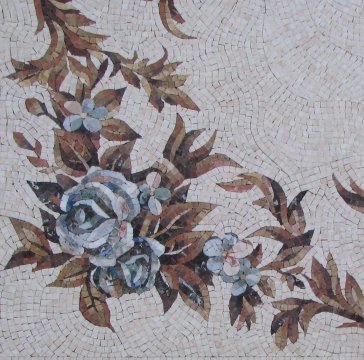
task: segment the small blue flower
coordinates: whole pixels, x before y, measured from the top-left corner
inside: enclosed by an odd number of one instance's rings
[[[108,114],[108,111],[106,107],[95,107],[95,102],[91,99],[86,99],[82,102],[82,106],[78,101],[67,101],[64,106],[72,115],[66,117],[64,121],[63,126],[66,131],[72,132],[77,130],[83,125],[88,131],[93,132],[99,132],[102,126],[101,120],[106,118]]]

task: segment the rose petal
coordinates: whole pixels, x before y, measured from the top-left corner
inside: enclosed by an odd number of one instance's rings
[[[164,201],[170,198],[171,197],[171,193],[169,189],[162,187],[155,189],[155,197],[159,200]]]
[[[238,280],[239,280],[239,276],[237,275],[231,276],[227,276],[229,275],[225,274],[223,270],[222,270],[220,274],[221,279],[225,282],[228,283],[232,283]]]
[[[219,274],[223,268],[223,257],[213,257],[209,258],[206,264],[207,269],[216,274]]]
[[[222,242],[222,241],[220,238],[216,237],[212,237],[211,239],[206,242],[203,248],[203,251],[206,256],[210,257],[214,257],[221,256],[223,251]]]
[[[72,116],[68,116],[64,119],[63,126],[66,131],[71,132],[78,130],[81,127],[83,123],[83,119],[78,115],[70,115]]]
[[[90,113],[93,109],[94,109],[95,105],[94,101],[91,99],[85,99],[82,103],[82,112]]]
[[[60,245],[63,251],[69,254],[77,256],[77,255],[81,255],[85,252],[84,251],[83,247],[73,238],[72,234],[69,233],[67,229],[66,220],[66,215],[62,215],[57,219],[56,226],[56,232],[59,237]]]
[[[229,261],[225,261],[223,267],[224,272],[228,275],[231,276],[238,274],[240,269],[240,265],[239,262],[231,261],[231,260]]]
[[[102,127],[101,121],[93,117],[86,117],[83,122],[84,127],[89,131],[93,133],[100,131]]]
[[[148,207],[150,211],[153,215],[159,216],[161,214],[162,210],[162,206],[160,202],[153,196],[151,196],[148,201]]]
[[[238,239],[237,235],[233,233],[226,233],[223,239],[223,246],[225,250],[229,250],[230,249],[237,243]]]
[[[64,104],[65,109],[67,109],[70,113],[74,114],[78,114],[78,115],[82,113],[82,109],[81,104],[75,101],[66,101]]]
[[[92,117],[100,120],[106,118],[108,114],[108,110],[104,107],[99,107],[93,110],[94,111],[89,112],[89,115]]]
[[[240,241],[234,245],[229,253],[230,254],[235,257],[238,258],[243,258],[249,255],[249,250],[247,244],[244,243]]]
[[[156,172],[151,172],[153,173],[148,174],[146,178],[146,182],[150,187],[155,189],[158,188],[161,182],[161,176],[160,174]]]
[[[165,246],[160,243],[156,240],[151,238],[144,238],[145,240],[149,245],[153,251],[155,255],[159,257],[163,255],[165,251]]]
[[[83,245],[85,248],[92,249],[99,247],[103,245],[107,242],[108,238],[114,227],[116,223],[115,219],[111,219],[105,221],[98,227],[92,231],[87,240]]]
[[[231,294],[234,296],[238,296],[242,294],[246,291],[247,285],[247,284],[244,280],[240,280],[236,282],[235,282],[232,287],[231,290]]]
[[[251,269],[251,263],[249,259],[247,258],[242,258],[244,259],[239,259],[240,264],[241,268],[246,268],[247,270],[245,271],[247,271]]]
[[[258,269],[252,268],[249,273],[246,275],[245,279],[246,283],[250,286],[254,286],[255,285],[259,282],[261,277],[260,273]]]

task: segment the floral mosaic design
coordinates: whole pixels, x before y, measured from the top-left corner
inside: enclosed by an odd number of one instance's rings
[[[343,292],[334,258],[328,253],[326,267],[312,257],[311,275],[306,275],[300,263],[310,252],[314,229],[307,230],[304,210],[301,203],[307,191],[299,192],[289,203],[283,188],[273,179],[258,173],[243,173],[234,180],[217,184],[226,192],[244,193],[257,187],[264,196],[252,204],[270,212],[280,226],[264,226],[243,239],[230,232],[220,238],[210,231],[198,231],[194,229],[218,206],[210,203],[187,201],[191,181],[218,167],[241,167],[226,155],[213,152],[217,131],[198,149],[192,150],[194,142],[204,129],[187,130],[182,116],[177,115],[173,131],[162,151],[163,159],[140,171],[134,171],[131,162],[131,154],[136,141],[144,141],[134,128],[117,116],[126,88],[95,90],[96,86],[106,76],[110,64],[112,68],[109,77],[120,76],[130,85],[146,92],[150,104],[160,113],[167,104],[199,112],[199,107],[182,88],[188,76],[175,74],[180,62],[168,62],[168,50],[163,48],[163,54],[158,61],[150,64],[148,59],[139,59],[135,52],[129,59],[116,52],[104,51],[101,45],[106,36],[91,33],[81,28],[94,23],[74,8],[69,0],[34,0],[38,22],[37,33],[47,27],[51,35],[51,44],[42,58],[26,62],[12,61],[15,71],[8,77],[26,87],[36,82],[46,87],[50,97],[49,103],[28,97],[24,105],[30,114],[46,117],[54,123],[54,165],[42,157],[42,144],[36,139],[34,147],[22,132],[14,132],[13,137],[18,146],[32,153],[27,160],[42,173],[55,173],[57,182],[27,182],[40,202],[48,207],[53,213],[40,209],[43,222],[42,229],[20,219],[9,218],[22,244],[11,257],[5,269],[34,263],[33,271],[60,267],[57,279],[49,287],[80,287],[79,309],[85,319],[94,325],[114,330],[106,298],[119,298],[132,293],[141,294],[156,288],[166,314],[179,296],[188,307],[208,321],[211,306],[210,295],[214,276],[229,284],[231,293],[228,306],[231,326],[250,329],[257,320],[256,314],[264,296],[276,299],[276,284],[279,279],[289,290],[310,288],[318,300],[291,298],[275,300],[270,304],[278,311],[271,320],[271,332],[279,349],[283,349],[289,341],[294,344],[299,338],[298,324],[306,334],[311,318],[322,312],[337,314],[346,319],[340,328],[353,327],[364,329],[364,295],[355,278],[347,273]],[[185,22],[172,0],[159,0],[158,7],[162,23],[166,30],[180,39],[194,39],[179,30],[177,24]],[[363,213],[364,193],[352,180],[351,186],[355,194],[348,191],[333,177],[339,194],[349,206]],[[256,238],[279,242],[281,246],[274,259],[265,265],[265,255],[260,244],[254,245]],[[77,79],[74,91],[61,91],[62,83],[69,74]],[[101,153],[100,140],[118,142]]]

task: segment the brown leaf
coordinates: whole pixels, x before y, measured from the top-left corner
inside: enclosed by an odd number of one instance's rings
[[[56,220],[54,216],[48,212],[40,208],[40,211],[42,219],[42,224],[46,238],[50,241],[54,243],[59,243],[59,238],[56,232]]]
[[[41,257],[45,256],[52,253],[49,243],[44,233],[40,229],[33,225],[27,222],[17,219],[13,218],[9,218],[23,246],[37,255]]]
[[[73,258],[63,267],[55,281],[47,286],[50,287],[62,287],[66,288],[71,287],[76,287],[81,285],[85,283],[86,276],[89,269],[89,262],[87,258]]]
[[[326,301],[326,297],[331,298],[335,298],[332,287],[331,281],[331,277],[328,271],[313,257],[312,259],[311,274],[312,282],[311,280],[310,285],[316,296],[318,296],[322,301]]]
[[[39,200],[43,203],[49,208],[53,211],[60,213],[63,211],[60,208],[61,199],[64,192],[61,186],[56,183],[46,182],[38,182],[26,181]]]
[[[241,312],[240,312],[238,321],[237,326],[237,330],[240,331],[246,322],[246,324],[249,331],[251,326],[252,321],[254,324],[256,321],[256,316],[254,308],[247,300],[244,296],[243,298],[243,304]]]
[[[5,269],[9,269],[15,267],[23,265],[35,263],[40,259],[53,253],[52,252],[48,241],[44,233],[38,228],[31,224],[24,221],[13,218],[9,218],[23,246],[15,251],[8,263],[5,267]]]
[[[169,228],[170,224],[174,224],[171,228],[171,232],[176,235],[182,232],[183,233],[192,231],[195,226],[199,224],[200,221],[218,206],[213,204],[208,203],[196,202],[187,202],[189,203],[171,205],[164,209],[163,210],[160,216],[160,224],[159,229],[164,229]]]
[[[245,192],[253,188],[255,186],[251,182],[245,179],[239,179],[229,182],[224,182],[216,184],[225,190],[232,192],[239,192],[237,193]]]
[[[258,284],[259,289],[264,293],[264,295],[274,298],[275,296],[276,290],[275,283],[272,279],[271,277],[263,275],[260,280]]]
[[[113,90],[112,89],[104,90],[100,91],[94,98],[95,106],[98,107],[104,106],[105,107],[110,111],[117,109],[120,105],[122,100],[122,98],[125,92],[126,88],[119,88],[121,89]]]
[[[13,135],[14,140],[20,148],[28,150],[30,150],[34,151],[34,148],[25,137],[24,134],[18,132],[14,132]]]
[[[37,265],[33,270],[33,272],[49,268],[54,268],[64,264],[66,262],[71,258],[72,258],[72,255],[64,253],[59,253],[57,254],[51,254],[43,257],[37,261]]]
[[[124,66],[120,66],[120,70],[125,80],[130,84],[137,88],[140,88],[140,81],[133,71]]]
[[[356,278],[352,277],[349,273],[346,273],[345,291],[345,295],[348,302],[353,309],[354,309],[357,314],[362,316],[364,312],[364,298],[363,293],[359,285],[355,279]]]
[[[5,270],[20,266],[25,265],[36,263],[40,256],[34,253],[27,248],[25,247],[21,247],[14,252],[11,258],[5,267]]]
[[[49,166],[49,164],[47,160],[36,157],[31,156],[27,156],[27,158],[32,165],[36,167],[44,167],[48,168]]]
[[[159,12],[162,23],[166,30],[175,36],[181,39],[195,39],[195,37],[188,36],[179,30],[176,26],[175,21],[181,23],[183,20],[174,5],[174,0],[159,0]]]
[[[183,265],[176,265],[174,268],[178,275],[179,279],[179,293],[186,304],[192,309],[196,311],[206,320],[208,320],[210,310],[211,306],[210,302],[209,293],[207,287],[196,273],[187,267]]]
[[[178,276],[173,267],[168,265],[162,265],[160,272],[157,275],[155,283],[156,288],[161,298],[163,305],[164,313],[166,313],[171,307],[177,298],[179,289],[179,283]]]
[[[232,327],[240,314],[242,310],[243,304],[243,295],[235,296],[232,295],[230,298],[229,303],[229,307],[230,321]]]
[[[263,237],[282,242],[284,244],[289,244],[290,241],[293,237],[291,233],[290,233],[286,230],[282,228],[273,226],[264,226],[250,235],[248,237],[252,237],[256,236]]]
[[[276,301],[274,301],[271,303],[274,308],[283,311],[281,312],[292,310],[298,308],[307,303],[311,303],[311,301],[310,300],[306,300],[295,298],[287,298],[287,299]]]
[[[298,246],[296,247],[289,248],[285,250],[284,250],[279,254],[277,256],[274,261],[266,265],[261,269],[263,269],[267,270],[268,269],[280,270],[280,269],[296,265],[298,262],[302,260],[312,247],[313,246]]]
[[[364,323],[352,322],[354,323],[344,323],[337,327],[338,328],[350,328],[354,327],[364,329]]]
[[[106,295],[102,294],[97,288],[93,286],[90,282],[86,281],[83,285],[80,295],[79,308],[84,318],[95,326],[106,327],[110,328],[114,333],[115,331],[110,321],[110,311],[106,302]]]
[[[121,145],[112,146],[105,151],[100,160],[100,167],[103,169],[115,171],[123,173],[126,178],[130,178],[131,172],[131,164],[130,155],[136,141],[132,141]]]
[[[185,232],[170,239],[165,243],[166,253],[172,261],[178,264],[184,264],[192,260],[197,257],[202,250],[205,243],[208,239],[212,236],[213,232],[199,231],[194,232]],[[175,255],[170,254],[175,252]]]
[[[163,154],[164,157],[173,163],[176,153],[182,143],[183,139],[184,139],[186,134],[184,122],[182,118],[179,114],[177,114],[176,121],[174,129],[167,142],[164,149]]]
[[[66,191],[69,189],[78,185],[78,183],[74,180],[68,176],[61,174],[57,174],[56,176],[57,182],[65,192]]]
[[[55,135],[55,140],[54,151],[56,164],[68,174],[77,177],[85,175],[91,166],[96,166],[99,164],[98,159],[97,150],[90,137],[82,133],[71,133],[58,129],[54,129]]]
[[[102,125],[101,134],[104,138],[110,141],[132,141],[142,137],[134,131],[128,124],[121,120],[112,118],[113,119],[108,119],[103,121]]]
[[[275,342],[279,349],[283,350],[287,343],[288,337],[292,343],[296,342],[298,338],[298,321],[299,309],[294,309],[287,311],[278,313],[274,316],[271,327],[271,335],[275,334]]]
[[[250,255],[248,255],[248,259],[250,260],[251,264],[253,267],[257,267],[261,262],[263,254],[262,248],[261,244],[258,244],[255,249],[254,249]]]
[[[311,321],[312,317],[319,313],[329,311],[327,312],[332,312],[332,308],[326,305],[318,303],[312,301],[312,302],[308,303],[304,305],[301,312],[299,316],[299,319],[300,325],[305,334],[307,334],[309,323]]]
[[[209,156],[205,159],[196,164],[194,168],[190,168],[192,170],[187,172],[189,176],[189,177],[193,178],[198,177],[216,168],[221,167],[233,167],[240,168],[241,166],[236,162],[228,157],[227,155],[217,153]]]
[[[342,198],[349,206],[358,211],[364,213],[364,197],[360,195],[353,193],[352,193],[347,190],[342,186],[334,175],[333,176],[333,180],[335,184],[337,190],[339,194]]]
[[[30,113],[36,116],[40,116],[45,114],[47,113],[47,109],[44,103],[35,98],[27,98],[25,102],[26,108],[28,111]]]

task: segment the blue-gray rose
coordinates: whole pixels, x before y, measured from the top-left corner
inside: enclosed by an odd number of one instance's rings
[[[65,192],[61,200],[61,209],[65,212],[57,219],[56,230],[59,237],[61,247],[64,251],[73,255],[81,255],[85,253],[90,258],[90,262],[97,266],[115,266],[117,258],[121,256],[134,246],[133,233],[131,222],[140,211],[140,207],[138,199],[139,191],[137,185],[126,180],[122,174],[93,167],[78,185]]]
[[[156,275],[160,267],[159,257],[164,253],[165,247],[154,239],[142,237],[136,237],[134,240],[134,245],[132,249],[117,259],[116,266],[105,268],[99,267],[92,272],[91,278],[95,286],[111,296],[120,297],[122,293],[130,293],[135,292],[139,294],[151,289],[154,285]]]

